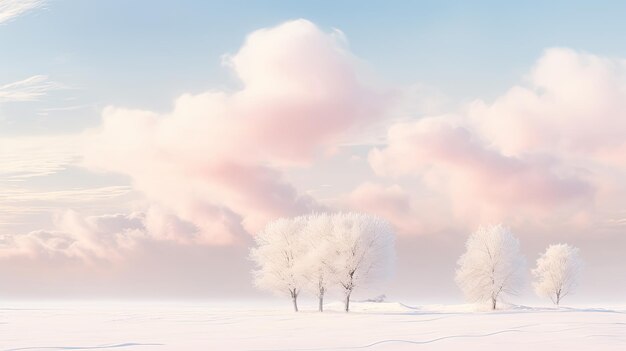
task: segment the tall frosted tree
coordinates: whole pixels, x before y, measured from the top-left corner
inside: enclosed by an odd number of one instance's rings
[[[307,249],[304,259],[303,273],[307,283],[306,288],[318,298],[318,309],[321,313],[323,309],[324,298],[330,287],[337,282],[336,275],[338,270],[334,266],[336,251],[332,244],[333,226],[332,215],[325,213],[319,213],[307,216],[307,221],[304,238]]]
[[[373,283],[391,274],[395,254],[394,243],[394,233],[389,223],[380,218],[365,214],[357,213],[337,213],[332,218],[333,228],[332,243],[335,253],[335,260],[333,265],[337,271],[336,278],[343,291],[345,299],[345,312],[349,311],[351,295],[356,288]]]
[[[492,309],[496,309],[498,300],[505,294],[515,294],[522,281],[525,259],[520,255],[519,242],[513,235],[509,229],[499,225],[482,227],[471,234],[466,244],[466,251],[459,259],[455,280],[468,300],[472,302],[490,302]]]
[[[303,231],[308,221],[304,216],[295,218],[282,218],[269,223],[255,238],[256,246],[250,250],[250,258],[257,264],[257,269],[253,272],[255,284],[259,289],[270,291],[279,295],[287,295],[291,297],[294,310],[298,311],[297,298],[306,283],[302,273],[306,248],[303,238]]]
[[[532,272],[535,279],[533,285],[536,293],[540,296],[550,298],[554,304],[559,305],[562,298],[570,294],[577,285],[580,270],[582,266],[578,248],[565,244],[555,244],[548,247],[543,255],[537,260],[536,267]]]

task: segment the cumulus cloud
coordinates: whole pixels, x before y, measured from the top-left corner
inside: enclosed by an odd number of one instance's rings
[[[372,167],[379,174],[401,175],[416,174],[423,177],[429,186],[439,187],[448,193],[452,201],[466,210],[477,205],[483,205],[482,210],[506,212],[522,208],[536,208],[543,211],[557,205],[581,199],[588,200],[592,190],[590,185],[572,171],[563,168],[554,159],[538,156],[516,157],[506,156],[496,150],[489,148],[480,141],[467,129],[451,124],[444,118],[426,118],[417,122],[393,126],[389,131],[388,138],[389,143],[388,148],[372,150],[369,159]]]
[[[626,166],[626,99],[626,60],[607,58],[563,48],[554,48],[545,51],[528,76],[528,84],[514,87],[491,104],[478,100],[469,107],[468,114],[478,131],[503,152],[509,155],[520,155],[526,153],[546,152],[574,158],[583,157],[590,161],[596,159],[601,162],[610,161],[615,164]]]
[[[348,195],[343,201],[345,206],[349,208],[364,212],[378,215],[388,220],[392,223],[399,234],[408,235],[423,232],[422,216],[418,216],[416,205],[408,192],[403,188],[397,184],[386,186],[376,183],[366,182],[361,184]]]
[[[604,58],[567,49],[547,49],[528,75],[526,84],[513,87],[491,104],[478,99],[458,113],[424,118],[410,122],[397,123],[389,127],[386,146],[373,149],[369,155],[370,165],[377,174],[384,177],[417,179],[420,185],[438,192],[449,200],[459,218],[465,218],[474,224],[486,221],[545,220],[559,213],[573,223],[605,222],[599,213],[615,213],[617,205],[609,199],[624,188],[616,184],[616,178],[623,174],[626,152],[626,66],[623,60]]]
[[[138,239],[146,237],[144,221],[146,216],[140,214],[122,215],[124,214],[85,217],[74,211],[67,211],[55,218],[55,230],[39,230],[20,235],[4,235],[0,243],[0,257],[7,257],[24,255],[34,257],[61,257],[78,258],[90,261],[98,259],[112,259],[120,256],[124,249],[128,249],[137,243]]]
[[[0,24],[7,22],[31,10],[42,7],[46,2],[42,0],[4,0],[0,2]]]
[[[106,261],[114,261],[123,259],[126,254],[142,245],[162,241],[185,245],[196,244],[202,244],[204,239],[198,227],[192,223],[181,220],[170,212],[158,206],[152,206],[144,212],[123,213],[87,216],[73,210],[67,210],[56,215],[54,219],[54,230],[37,230],[22,234],[0,236],[0,258],[7,258],[19,256],[26,256],[36,258],[69,259],[77,259],[87,262],[94,263],[99,260]]]
[[[134,188],[144,193],[148,199],[199,228],[206,243],[225,244],[235,242],[237,238],[260,229],[268,220],[279,216],[303,213],[321,207],[310,197],[301,193],[285,180],[281,171],[286,167],[308,165],[321,152],[331,147],[353,128],[371,121],[380,115],[385,99],[360,80],[355,59],[348,51],[343,36],[336,32],[326,33],[307,20],[296,20],[250,34],[239,52],[224,59],[242,81],[242,88],[235,92],[211,91],[198,94],[186,94],[178,98],[172,111],[166,114],[112,107],[104,109],[102,127],[87,133],[85,165],[90,168],[125,174],[131,177]]]

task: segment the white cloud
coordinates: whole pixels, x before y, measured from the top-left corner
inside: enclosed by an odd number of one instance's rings
[[[38,256],[79,258],[88,262],[100,259],[112,260],[120,258],[125,250],[134,247],[138,242],[146,237],[144,222],[144,215],[139,213],[96,216],[85,217],[74,211],[66,211],[55,219],[55,230],[37,230],[24,234],[0,236],[0,257],[24,256],[39,257]]]
[[[571,230],[579,232],[607,223],[607,215],[623,207],[626,189],[622,183],[626,168],[626,61],[559,48],[545,50],[522,84],[513,87],[492,102],[476,100],[457,113],[424,118],[410,122],[396,123],[389,128],[386,147],[374,148],[369,155],[370,166],[381,176],[396,179],[403,177],[412,178],[420,186],[434,191],[448,200],[455,213],[454,222],[475,225],[487,222],[535,223],[550,227],[569,225]]]
[[[383,105],[382,96],[360,81],[354,58],[346,49],[344,38],[336,33],[325,33],[307,20],[298,20],[252,33],[238,53],[225,59],[243,81],[243,88],[235,93],[214,91],[197,94],[185,94],[176,100],[173,111],[165,114],[111,107],[104,108],[102,125],[79,136],[14,138],[2,140],[0,146],[0,186],[7,184],[4,199],[0,198],[0,205],[11,212],[30,211],[29,216],[39,216],[43,210],[56,213],[54,221],[38,228],[48,228],[5,236],[4,256],[27,254],[86,258],[90,256],[117,258],[119,251],[132,248],[141,241],[165,241],[186,244],[217,245],[240,243],[262,227],[268,219],[307,212],[321,208],[311,196],[301,193],[284,178],[284,169],[311,163],[328,148],[334,148],[354,127],[369,124],[379,116]],[[77,163],[91,170],[124,174],[130,178],[132,189],[146,196],[139,205],[118,211],[139,211],[132,215],[142,226],[130,228],[102,228],[102,203],[126,196],[128,187],[34,191],[25,189],[34,178],[54,174]],[[44,76],[3,86],[5,101],[23,101],[40,98],[51,87]],[[0,223],[23,220],[15,217],[0,218]],[[58,214],[62,207],[79,209]]]
[[[72,210],[68,210],[58,213],[54,216],[53,229],[49,230],[42,229],[20,234],[0,234],[0,258],[23,256],[38,258],[46,257],[79,259],[85,262],[94,262],[99,260],[111,262],[123,260],[126,254],[143,244],[165,241],[182,245],[207,244],[200,228],[191,223],[180,219],[171,213],[158,206],[152,206],[144,212],[120,213],[86,216],[82,213]]]
[[[478,99],[468,107],[468,115],[478,133],[507,155],[519,156],[528,153],[545,153],[554,154],[567,158],[590,161],[596,164],[617,165],[626,169],[626,115],[626,60],[599,56],[564,48],[553,48],[545,51],[528,75],[526,84],[515,85],[491,104]]]
[[[41,8],[45,4],[45,0],[0,0],[0,24],[5,23],[27,12],[34,9]]]
[[[33,101],[38,100],[47,94],[49,91],[56,90],[63,88],[61,84],[50,80],[46,75],[36,75],[25,79],[0,86],[0,103],[5,102],[16,102]]]
[[[283,172],[286,168],[310,164],[327,149],[333,148],[355,128],[370,123],[380,116],[385,101],[380,94],[361,81],[358,66],[342,39],[335,33],[325,33],[308,20],[295,20],[271,28],[261,29],[250,34],[238,52],[224,59],[242,81],[242,89],[235,92],[211,91],[199,94],[185,94],[177,99],[171,112],[166,114],[112,107],[104,109],[102,126],[87,133],[86,164],[90,168],[129,175],[135,189],[145,194],[149,200],[167,208],[183,219],[202,229],[207,243],[223,244],[240,241],[241,237],[259,230],[270,219],[307,212],[320,207],[313,198],[300,192],[285,179]]]

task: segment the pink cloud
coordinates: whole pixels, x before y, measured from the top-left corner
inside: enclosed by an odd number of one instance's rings
[[[477,130],[505,154],[516,155],[532,152],[557,153],[562,156],[577,158],[583,157],[594,162],[609,163],[626,167],[626,138],[626,117],[626,64],[625,60],[607,58],[562,48],[553,48],[545,51],[528,76],[528,84],[515,86],[491,104],[478,100],[470,106],[468,114]]]
[[[469,107],[468,114],[474,131],[503,153],[511,156],[548,155],[569,168],[585,174],[585,178],[594,188],[594,201],[580,207],[574,218],[586,218],[583,222],[602,227],[607,219],[603,216],[617,216],[623,206],[615,199],[623,197],[624,189],[621,185],[626,169],[626,90],[626,60],[599,56],[563,48],[547,49],[530,72],[526,84],[514,87],[490,104],[478,100]]]
[[[380,216],[390,221],[399,234],[405,235],[423,232],[423,224],[415,213],[415,209],[410,196],[408,192],[399,185],[384,186],[380,184],[367,182],[360,185],[349,194],[343,201],[348,208]]]
[[[10,236],[6,237],[0,248],[0,257],[28,256],[32,257],[61,258],[75,258],[92,262],[99,259],[115,259],[120,257],[124,250],[132,249],[137,243],[147,238],[144,224],[145,216],[137,213],[127,215],[123,214],[96,216],[83,216],[74,211],[68,210],[56,216],[54,220],[55,230],[39,230],[24,234]]]
[[[330,149],[354,127],[368,123],[380,115],[385,98],[360,81],[354,57],[348,52],[342,35],[338,32],[326,33],[307,20],[295,20],[273,28],[259,30],[249,35],[240,51],[224,60],[241,80],[244,88],[233,93],[214,91],[198,94],[186,94],[177,99],[173,110],[166,114],[112,107],[104,109],[102,126],[86,133],[85,164],[89,168],[125,174],[132,178],[133,187],[144,193],[149,200],[186,222],[194,224],[200,232],[199,243],[226,244],[238,241],[241,236],[258,230],[270,219],[283,215],[292,215],[311,211],[320,207],[311,197],[300,193],[284,179],[279,168],[310,163],[318,153]]]
[[[371,150],[369,157],[371,167],[380,176],[417,179],[421,187],[436,191],[449,200],[455,210],[457,220],[465,219],[474,224],[489,221],[524,221],[569,223],[578,228],[604,225],[607,215],[619,216],[621,206],[615,194],[625,194],[621,184],[626,168],[626,88],[626,61],[596,56],[567,49],[547,49],[527,76],[525,84],[514,86],[492,103],[476,100],[458,114],[426,118],[408,123],[397,123],[388,128],[387,147]]]
[[[487,144],[465,127],[458,126],[450,116],[443,117],[425,118],[416,122],[397,124],[390,128],[388,135],[388,144],[385,148],[372,150],[369,156],[370,164],[376,173],[395,177],[411,175],[421,177],[425,184],[445,194],[455,206],[458,212],[476,218],[479,222],[485,220],[500,220],[521,211],[536,216],[552,208],[591,200],[594,189],[573,169],[561,164],[555,159],[549,156],[541,155],[507,156]]]

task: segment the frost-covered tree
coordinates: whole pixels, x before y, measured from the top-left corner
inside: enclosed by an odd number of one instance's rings
[[[495,310],[498,299],[504,294],[514,294],[521,283],[525,261],[519,251],[519,242],[508,229],[500,225],[485,227],[481,227],[470,236],[466,244],[466,251],[459,259],[456,274],[456,282],[468,300],[474,302],[491,302],[491,307]]]
[[[543,255],[537,261],[536,268],[531,271],[536,280],[533,284],[535,291],[539,296],[548,297],[552,300],[554,304],[559,305],[562,298],[571,293],[577,283],[579,274],[582,264],[579,254],[579,249],[567,244],[556,244],[549,246]]]
[[[349,312],[350,297],[355,288],[374,282],[381,278],[387,277],[391,272],[392,264],[395,257],[394,242],[394,234],[389,223],[380,218],[365,214],[355,213],[337,213],[332,216],[333,228],[332,243],[335,253],[335,259],[333,265],[337,271],[336,278],[344,293],[345,299],[345,311]]]
[[[256,263],[257,268],[254,272],[255,284],[258,288],[282,295],[288,294],[292,299],[294,310],[298,311],[297,299],[305,284],[304,278],[302,273],[306,248],[303,238],[303,231],[307,222],[305,217],[298,217],[294,218],[282,218],[269,223],[255,238],[256,246],[250,250],[250,258]]]
[[[258,268],[254,271],[255,283],[258,288],[282,295],[289,294],[297,311],[297,298],[303,289],[311,291],[319,299],[319,310],[323,311],[324,298],[330,287],[338,285],[345,294],[345,310],[349,311],[350,298],[354,289],[373,282],[385,277],[390,273],[394,257],[394,234],[389,224],[380,218],[358,213],[337,213],[335,214],[315,214],[288,219],[284,218],[271,222],[256,237],[256,247],[251,249],[250,257],[256,264]]]
[[[307,223],[304,232],[304,238],[307,248],[307,252],[303,260],[304,264],[303,273],[307,283],[306,288],[314,294],[318,299],[318,310],[323,313],[323,307],[324,297],[331,286],[337,282],[336,276],[337,270],[334,266],[336,252],[332,244],[333,226],[332,216],[325,213],[319,213],[307,216]]]

